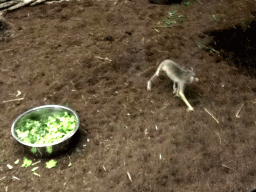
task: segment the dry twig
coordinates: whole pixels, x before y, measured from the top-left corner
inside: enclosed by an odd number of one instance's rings
[[[25,98],[17,98],[18,99],[5,100],[7,101],[2,101],[2,103],[5,103],[10,102],[23,100]]]
[[[219,134],[220,133],[216,133],[214,134],[218,135],[220,142],[220,146],[221,144],[221,138]]]
[[[96,56],[94,57],[102,60],[110,61],[111,63],[112,60],[106,57],[105,58],[98,56]]]
[[[244,102],[236,114],[236,117],[239,118],[240,118],[239,114],[241,110],[244,105]]]
[[[234,169],[232,168],[231,168],[223,164],[222,165],[222,166],[229,169]]]
[[[31,164],[33,166],[41,162],[41,160],[40,160],[36,162]]]
[[[2,180],[6,178],[6,176],[5,176],[1,178],[0,179],[1,180]]]
[[[207,113],[219,124],[219,121],[205,108],[204,108]]]
[[[132,181],[131,176],[129,172],[127,171],[128,178],[129,178],[132,183]]]
[[[12,179],[15,180],[20,180],[18,177],[14,176],[12,176]]]

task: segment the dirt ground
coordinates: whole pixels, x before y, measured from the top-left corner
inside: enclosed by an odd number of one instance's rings
[[[145,191],[164,192],[210,191],[247,192],[256,188],[256,166],[255,162],[256,148],[256,98],[255,60],[256,28],[254,19],[256,12],[256,2],[252,0],[245,1],[217,0],[184,1],[166,5],[152,4],[147,0],[81,0],[69,2],[56,2],[23,8],[6,14],[0,24],[0,106],[1,110],[0,123],[0,191],[39,192],[81,191],[102,192],[116,191],[139,192]],[[78,112],[81,122],[81,126],[68,151],[53,158],[59,162],[55,168],[47,169],[44,163],[50,159],[35,158],[24,151],[11,135],[11,125],[17,116],[28,109],[45,104],[54,104],[67,105]],[[172,94],[172,82],[165,76],[160,77],[153,85],[151,93],[146,90],[147,81],[154,73],[159,63],[165,59],[171,59],[189,69],[192,67],[200,81],[187,86],[185,92],[187,98],[196,111],[187,113],[185,102]],[[38,163],[28,168],[21,167],[24,156]],[[40,176],[36,175],[30,170],[34,167],[39,167],[36,171]],[[17,159],[21,161],[17,164],[13,164]],[[12,165],[12,169],[7,168],[7,164]]]

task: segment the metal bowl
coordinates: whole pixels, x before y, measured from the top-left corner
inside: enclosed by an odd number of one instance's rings
[[[43,105],[45,106],[41,106],[33,108],[23,113],[16,118],[12,125],[11,130],[12,135],[18,142],[22,144],[26,151],[27,151],[31,152],[34,156],[45,157],[52,156],[64,151],[67,150],[67,149],[72,137],[76,133],[79,128],[80,122],[79,118],[76,112],[68,107],[63,106],[59,105]],[[41,144],[33,144],[24,142],[19,139],[16,134],[15,131],[16,126],[20,120],[34,114],[38,115],[42,114],[42,110],[44,110],[44,112],[53,113],[59,111],[65,111],[71,114],[75,117],[77,121],[75,129],[73,130],[71,134],[68,134],[58,141],[53,143]]]

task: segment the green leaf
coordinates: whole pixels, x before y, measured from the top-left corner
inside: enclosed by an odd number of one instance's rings
[[[57,161],[52,159],[53,160],[51,160],[47,162],[46,163],[46,168],[50,169],[51,168],[55,167],[57,165]]]
[[[46,148],[46,152],[50,154],[51,154],[53,150],[52,151],[52,146],[47,146]]]
[[[37,152],[37,148],[36,147],[32,147],[31,150],[32,153],[36,153]]]
[[[25,157],[24,158],[22,166],[23,167],[27,168],[28,167],[32,164],[32,160],[30,160]]]

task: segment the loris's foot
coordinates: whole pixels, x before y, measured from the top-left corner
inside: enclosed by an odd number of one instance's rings
[[[151,86],[152,86],[150,81],[148,81],[147,84],[147,90],[150,91],[151,91]]]

